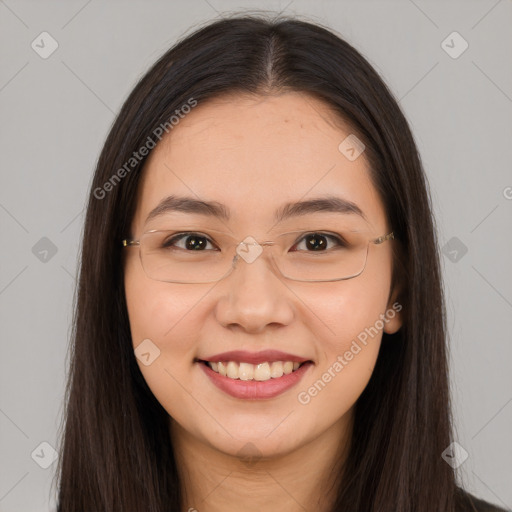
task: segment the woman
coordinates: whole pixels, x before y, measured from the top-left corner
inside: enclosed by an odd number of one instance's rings
[[[139,82],[123,106],[101,153],[91,189],[84,234],[63,445],[59,462],[59,511],[98,510],[119,511],[238,510],[391,511],[410,512],[500,510],[463,491],[456,482],[457,451],[452,443],[443,297],[435,233],[425,177],[407,121],[379,76],[354,48],[323,27],[299,21],[240,16],[208,24],[170,49]]]

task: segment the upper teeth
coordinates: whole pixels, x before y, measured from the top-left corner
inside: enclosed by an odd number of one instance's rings
[[[233,379],[248,380],[265,381],[274,378],[279,378],[284,374],[286,375],[299,368],[300,364],[299,362],[286,361],[266,362],[254,365],[249,363],[229,361],[230,362],[206,362],[212,370],[222,375]]]

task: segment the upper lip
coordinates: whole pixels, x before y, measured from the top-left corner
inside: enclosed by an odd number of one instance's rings
[[[309,359],[296,355],[275,350],[265,350],[257,352],[252,352],[241,350],[236,350],[217,354],[208,357],[197,359],[201,361],[216,362],[226,361],[245,362],[253,364],[258,364],[266,362],[283,361],[289,361],[302,363],[310,360]]]

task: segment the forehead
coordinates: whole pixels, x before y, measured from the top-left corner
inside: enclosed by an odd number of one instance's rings
[[[214,201],[226,205],[231,215],[230,222],[253,227],[255,222],[267,226],[272,224],[277,209],[285,203],[328,195],[340,196],[358,205],[370,223],[377,229],[386,226],[385,215],[381,201],[370,179],[368,166],[363,154],[352,162],[338,149],[341,142],[351,134],[350,128],[321,101],[303,93],[287,93],[279,95],[261,97],[247,96],[228,96],[200,103],[180,120],[149,155],[140,184],[133,230],[140,230],[151,211],[168,195],[192,196],[205,201]]]

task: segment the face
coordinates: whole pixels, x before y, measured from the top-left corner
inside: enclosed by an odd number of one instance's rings
[[[328,282],[302,282],[286,279],[275,271],[267,248],[252,262],[239,258],[232,272],[219,282],[186,284],[160,281],[148,277],[142,266],[137,246],[124,249],[125,288],[133,345],[147,355],[136,359],[149,388],[171,417],[176,430],[214,451],[235,455],[251,445],[262,456],[276,456],[292,452],[323,436],[341,435],[351,424],[354,404],[366,386],[374,368],[383,332],[393,333],[400,328],[401,320],[391,286],[393,240],[378,245],[370,243],[365,270],[353,279]],[[338,228],[367,234],[368,240],[390,233],[383,205],[371,181],[364,152],[355,160],[339,149],[340,143],[351,133],[321,101],[297,92],[262,98],[235,96],[200,104],[184,117],[150,154],[139,187],[137,204],[130,235],[136,240],[147,230],[183,229],[217,242],[217,232],[228,233],[240,243],[249,236],[260,242],[274,239],[273,235],[296,230],[337,232]],[[333,195],[356,205],[362,213],[315,210],[276,222],[275,215],[285,204]],[[199,213],[168,210],[147,217],[170,195],[223,204],[229,219]],[[223,377],[218,366],[208,367],[205,361],[224,362],[229,375]],[[183,239],[178,244],[183,252],[191,249]],[[289,374],[293,362],[302,364]],[[216,244],[202,247],[212,251]],[[238,351],[225,357],[218,354]],[[309,250],[301,241],[301,251]]]

